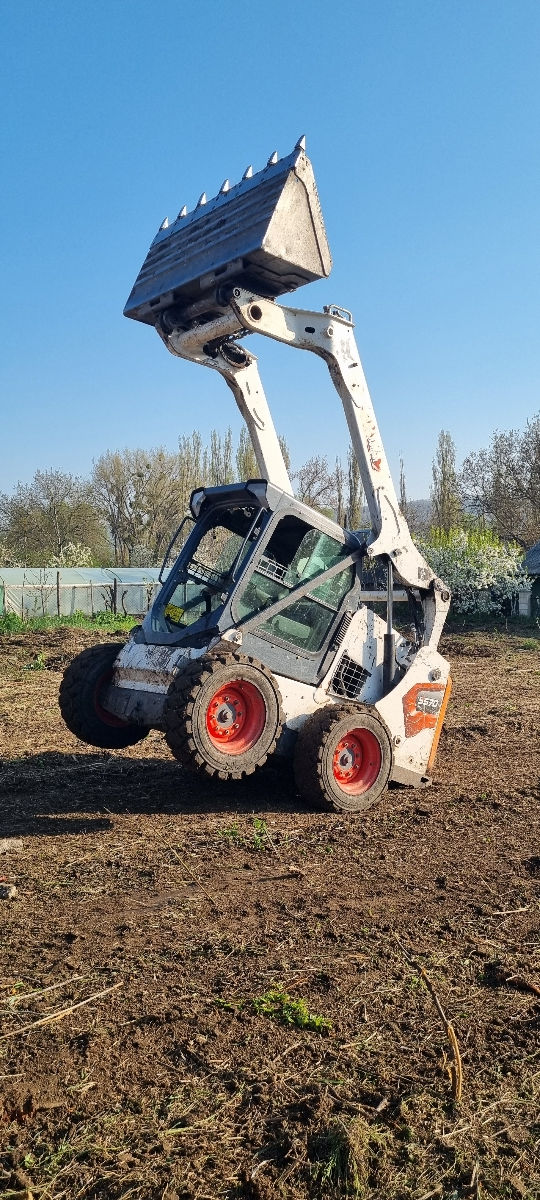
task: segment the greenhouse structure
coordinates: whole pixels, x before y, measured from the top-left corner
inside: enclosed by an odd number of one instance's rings
[[[160,587],[158,567],[64,568],[42,568],[0,567],[0,615],[13,612],[25,620],[47,616],[68,616],[79,611],[89,616],[105,612],[123,615],[143,616],[149,609]]]

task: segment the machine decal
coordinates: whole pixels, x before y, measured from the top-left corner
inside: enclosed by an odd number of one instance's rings
[[[436,727],[438,715],[441,707],[445,690],[444,684],[426,682],[415,684],[403,697],[402,701],[403,707],[406,738],[412,737],[424,730]]]

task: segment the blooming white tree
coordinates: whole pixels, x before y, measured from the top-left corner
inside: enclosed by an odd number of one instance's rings
[[[62,547],[60,554],[51,557],[49,565],[52,567],[61,568],[89,567],[93,565],[93,560],[92,551],[86,546],[79,542],[67,542]]]
[[[7,546],[2,542],[0,542],[0,566],[5,567],[20,567],[21,564],[16,555],[12,552],[11,548]]]
[[[527,577],[522,564],[523,554],[522,548],[515,544],[504,543],[490,530],[455,528],[447,532],[439,529],[432,530],[428,538],[418,540],[419,547],[434,571],[452,590],[452,606],[455,612],[493,614],[506,611],[518,589],[526,585]]]

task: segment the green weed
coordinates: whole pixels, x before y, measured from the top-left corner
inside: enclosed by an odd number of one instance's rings
[[[232,844],[249,848],[259,851],[266,849],[267,837],[267,826],[265,821],[260,818],[254,818],[252,836],[250,841],[246,840],[235,822],[229,826],[219,831],[219,836],[226,839]]]
[[[333,1026],[329,1019],[309,1012],[306,1002],[302,999],[294,999],[288,994],[280,989],[270,989],[260,997],[252,1000],[252,1006],[257,1014],[268,1017],[285,1025],[311,1030],[320,1034],[326,1034]]]
[[[253,825],[253,829],[252,844],[254,849],[259,851],[265,849],[266,845],[267,826],[265,820],[258,818],[254,818]]]
[[[31,662],[25,665],[23,669],[28,670],[42,670],[46,668],[46,661],[43,653],[39,652]]]
[[[535,638],[526,638],[520,643],[519,649],[525,651],[540,651],[540,641]]]
[[[332,1027],[332,1023],[329,1019],[309,1012],[306,1002],[302,999],[295,999],[280,988],[270,989],[261,996],[250,1000],[238,999],[217,999],[216,1004],[227,1011],[253,1010],[256,1014],[276,1021],[284,1025],[313,1031],[322,1034],[328,1033]]]
[[[237,845],[242,845],[244,840],[236,823],[234,823],[229,827],[219,831],[219,836],[226,839],[231,843]]]

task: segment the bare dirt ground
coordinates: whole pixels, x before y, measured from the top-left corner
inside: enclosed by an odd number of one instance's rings
[[[540,979],[538,798],[540,664],[537,643],[519,633],[459,633],[447,637],[442,648],[452,659],[455,688],[440,746],[436,783],[427,792],[392,789],[363,819],[327,815],[301,805],[286,767],[274,765],[234,787],[191,778],[174,763],[158,733],[124,753],[98,753],[70,736],[55,705],[62,668],[79,649],[100,639],[95,633],[61,630],[0,638],[2,734],[0,875],[19,889],[16,899],[0,901],[2,936],[0,990],[0,1196],[4,1199],[265,1200],[355,1196],[369,1198],[531,1198],[540,1195],[540,1129],[538,1125]],[[456,1051],[420,969],[424,969],[455,1032],[463,1070],[462,1099],[456,1099]]]

